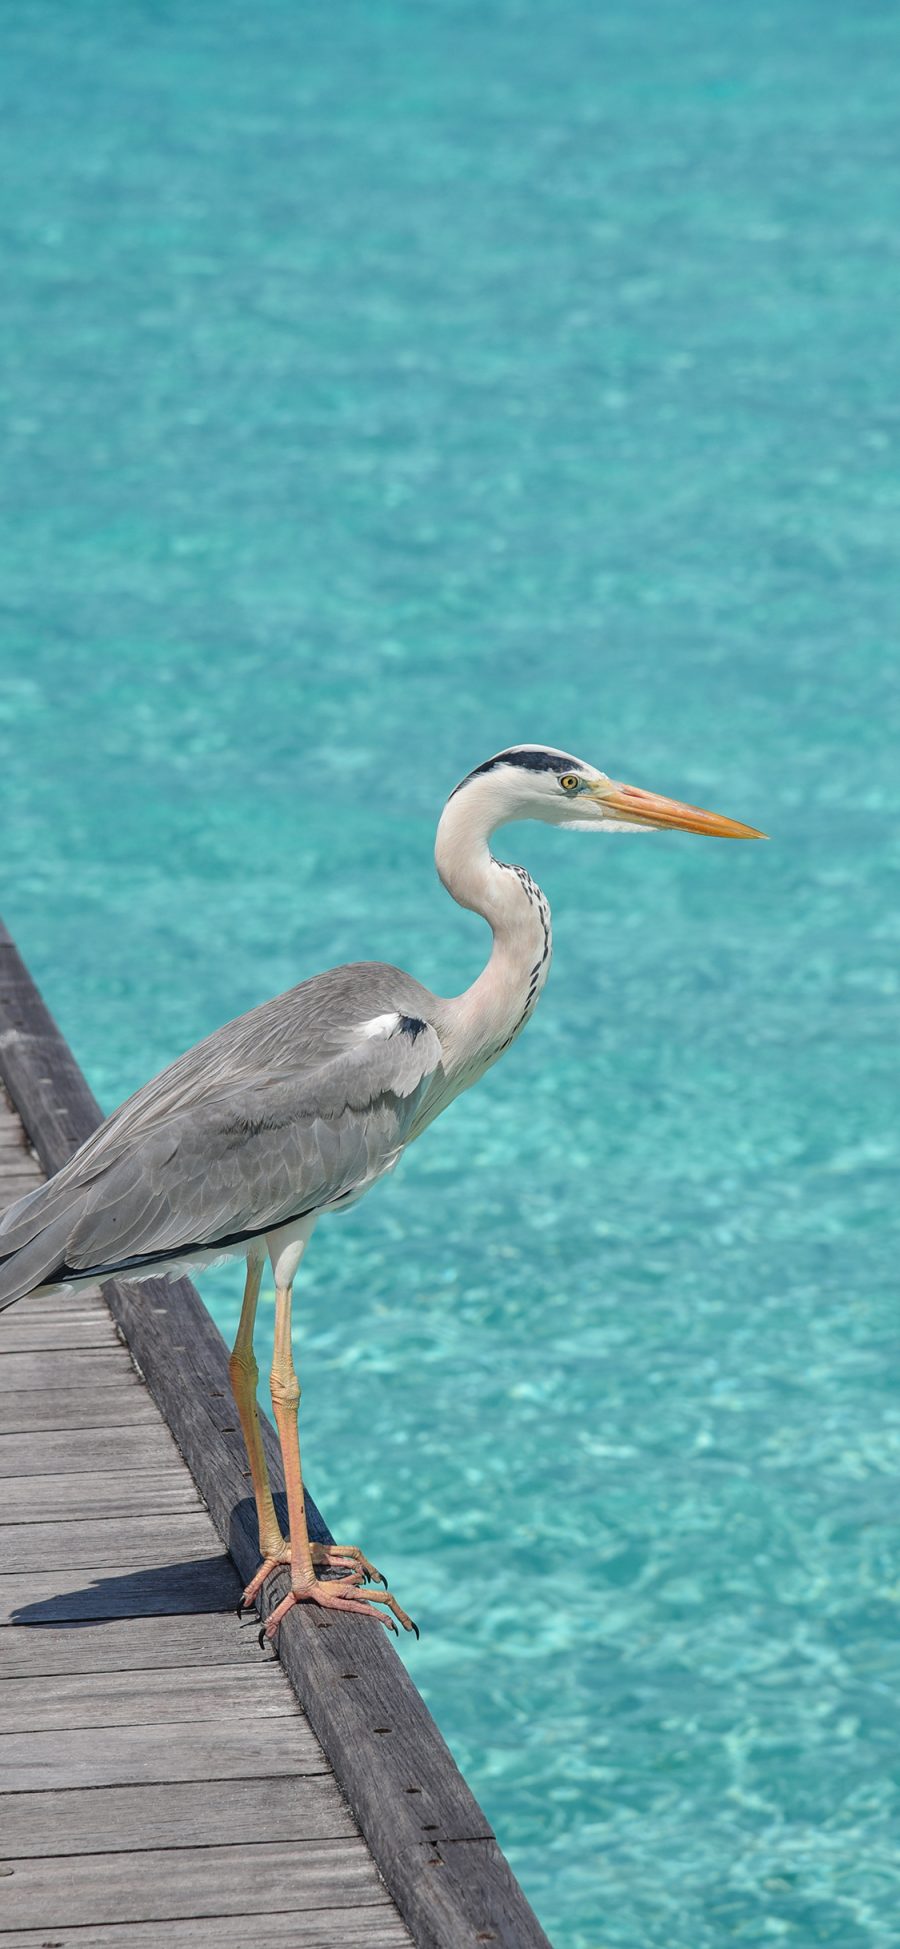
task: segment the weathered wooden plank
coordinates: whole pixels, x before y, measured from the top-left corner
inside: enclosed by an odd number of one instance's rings
[[[101,1289],[93,1284],[63,1289],[50,1293],[37,1292],[23,1296],[15,1304],[11,1316],[6,1319],[6,1324],[26,1319],[32,1321],[49,1319],[59,1324],[70,1318],[91,1317],[104,1318],[104,1303]]]
[[[24,1297],[15,1303],[15,1311],[4,1321],[7,1326],[24,1321],[41,1324],[51,1321],[56,1328],[69,1322],[100,1319],[105,1325],[108,1313],[100,1288],[91,1286],[53,1295],[32,1294]]]
[[[0,1734],[69,1731],[82,1728],[154,1724],[161,1718],[180,1724],[225,1715],[240,1723],[251,1713],[258,1717],[298,1717],[299,1708],[288,1682],[272,1660],[261,1658],[259,1665],[240,1664],[208,1669],[193,1667],[147,1672],[88,1673],[6,1679],[0,1688]]]
[[[124,1345],[118,1341],[106,1347],[60,1351],[43,1349],[20,1352],[5,1351],[0,1344],[0,1419],[4,1412],[2,1399],[8,1392],[31,1391],[37,1388],[67,1388],[74,1397],[90,1391],[95,1385],[116,1386],[127,1389],[144,1387]]]
[[[0,1316],[0,1349],[13,1353],[40,1350],[45,1347],[49,1350],[103,1348],[115,1344],[116,1336],[113,1323],[98,1312],[56,1322],[48,1314],[41,1319],[27,1317],[16,1305]]]
[[[99,1470],[135,1470],[143,1468],[158,1468],[168,1462],[179,1465],[178,1453],[167,1428],[160,1423],[135,1429],[126,1426],[106,1427],[101,1430],[52,1431],[29,1437],[0,1433],[0,1479],[9,1476],[93,1472]]]
[[[100,1739],[95,1729],[5,1735],[0,1740],[0,1793],[30,1793],[57,1789],[253,1777],[257,1773],[300,1776],[330,1771],[320,1746],[302,1715],[260,1720],[255,1713],[247,1723],[224,1721],[219,1717],[194,1722],[189,1740],[181,1736],[180,1723],[161,1720],[150,1726],[107,1727]]]
[[[0,1575],[0,1623],[30,1624],[190,1612],[235,1610],[241,1587],[227,1556],[147,1568],[109,1565],[97,1571],[93,1582],[91,1570],[49,1569],[45,1571]]]
[[[133,1516],[125,1526],[119,1518],[103,1517],[68,1521],[48,1536],[48,1525],[16,1524],[0,1525],[0,1564],[4,1575],[46,1569],[52,1552],[53,1570],[96,1569],[120,1564],[125,1551],[142,1570],[168,1565],[173,1562],[221,1556],[221,1544],[208,1516],[199,1504],[190,1512],[176,1515],[152,1513]]]
[[[11,1860],[18,1857],[167,1848],[184,1844],[189,1836],[192,1845],[272,1843],[357,1836],[357,1828],[329,1772],[299,1778],[278,1776],[206,1781],[200,1794],[195,1782],[167,1782],[162,1785],[75,1789],[4,1795],[0,1801],[3,1850]]]
[[[513,1949],[547,1949],[547,1941],[432,1720],[385,1635],[350,1618],[324,1618],[301,1606],[286,1617],[280,1635],[279,1656],[325,1747],[380,1869],[421,1949],[468,1949],[479,1938]],[[255,1523],[239,1433],[215,1405],[228,1389],[226,1349],[193,1287],[185,1281],[107,1286],[108,1305],[172,1431],[243,1577],[257,1561]],[[0,937],[0,1070],[45,1168],[55,1170],[99,1121],[98,1107],[8,936]],[[264,1421],[264,1436],[276,1481],[282,1478],[272,1430]],[[278,1576],[266,1586],[262,1608],[276,1600],[286,1581]],[[313,1505],[309,1508],[313,1534],[328,1535]]]
[[[233,1944],[246,1949],[248,1942],[261,1938],[263,1924],[258,1913],[250,1918],[210,1914],[202,1917],[151,1922],[91,1926],[89,1932],[56,1924],[49,1933],[30,1930],[0,1930],[0,1949],[232,1949]],[[411,1938],[392,1908],[371,1906],[340,1910],[338,1932],[330,1908],[274,1912],[267,1906],[264,1914],[264,1942],[276,1949],[287,1944],[299,1949],[367,1949],[410,1949]]]
[[[9,1522],[58,1523],[83,1519],[85,1510],[126,1520],[138,1514],[160,1514],[195,1511],[199,1504],[197,1488],[187,1470],[173,1457],[163,1466],[121,1473],[86,1471],[65,1475],[55,1474],[5,1477],[0,1490],[0,1506]]]
[[[7,1389],[0,1392],[0,1419],[5,1434],[64,1432],[80,1429],[98,1430],[110,1425],[157,1425],[159,1409],[139,1383],[130,1391],[125,1374],[113,1382],[93,1380],[82,1390],[49,1387],[15,1391]]]
[[[191,1847],[72,1857],[26,1857],[16,1862],[11,1884],[10,1919],[40,1930],[52,1928],[57,1919],[87,1927],[110,1922],[158,1920],[208,1914],[213,1903],[219,1912],[258,1918],[261,1891],[279,1908],[328,1907],[336,1919],[347,1908],[382,1907],[389,1900],[365,1848],[356,1839],[298,1841],[290,1847],[260,1841],[250,1846]]]
[[[53,1676],[61,1673],[118,1672],[142,1673],[172,1668],[200,1666],[224,1670],[235,1664],[259,1665],[261,1655],[257,1642],[258,1621],[252,1613],[240,1626],[233,1611],[201,1614],[192,1613],[46,1625],[8,1626],[0,1632],[0,1678]]]

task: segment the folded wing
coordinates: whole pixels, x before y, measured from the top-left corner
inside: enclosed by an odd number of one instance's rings
[[[0,1226],[0,1309],[35,1286],[224,1250],[306,1213],[350,1202],[394,1165],[442,1056],[436,1030],[423,1021],[390,1012],[377,1020],[345,1031],[343,1048],[313,1067],[272,1076],[258,1069],[234,1083],[219,1075],[186,1101],[184,1090],[171,1108],[157,1082],[105,1125],[56,1177],[13,1207]]]

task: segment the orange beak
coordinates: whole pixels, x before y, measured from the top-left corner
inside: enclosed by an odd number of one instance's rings
[[[662,829],[670,829],[730,839],[764,839],[767,835],[749,826],[715,813],[619,782],[610,780],[599,782],[592,789],[593,794],[602,805],[616,816],[631,823]]]

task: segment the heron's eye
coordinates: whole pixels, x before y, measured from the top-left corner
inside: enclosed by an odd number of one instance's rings
[[[560,782],[562,789],[568,792],[575,790],[581,782],[578,776],[574,774],[567,774],[561,777]]]

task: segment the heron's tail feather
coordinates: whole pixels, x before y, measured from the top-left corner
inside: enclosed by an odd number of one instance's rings
[[[0,1312],[43,1285],[65,1283],[64,1261],[65,1225],[57,1221],[19,1250],[0,1260]]]
[[[82,1200],[70,1185],[64,1192],[52,1179],[18,1201],[4,1216],[0,1229],[0,1311],[45,1284],[57,1284],[66,1282],[67,1241],[77,1220]]]

